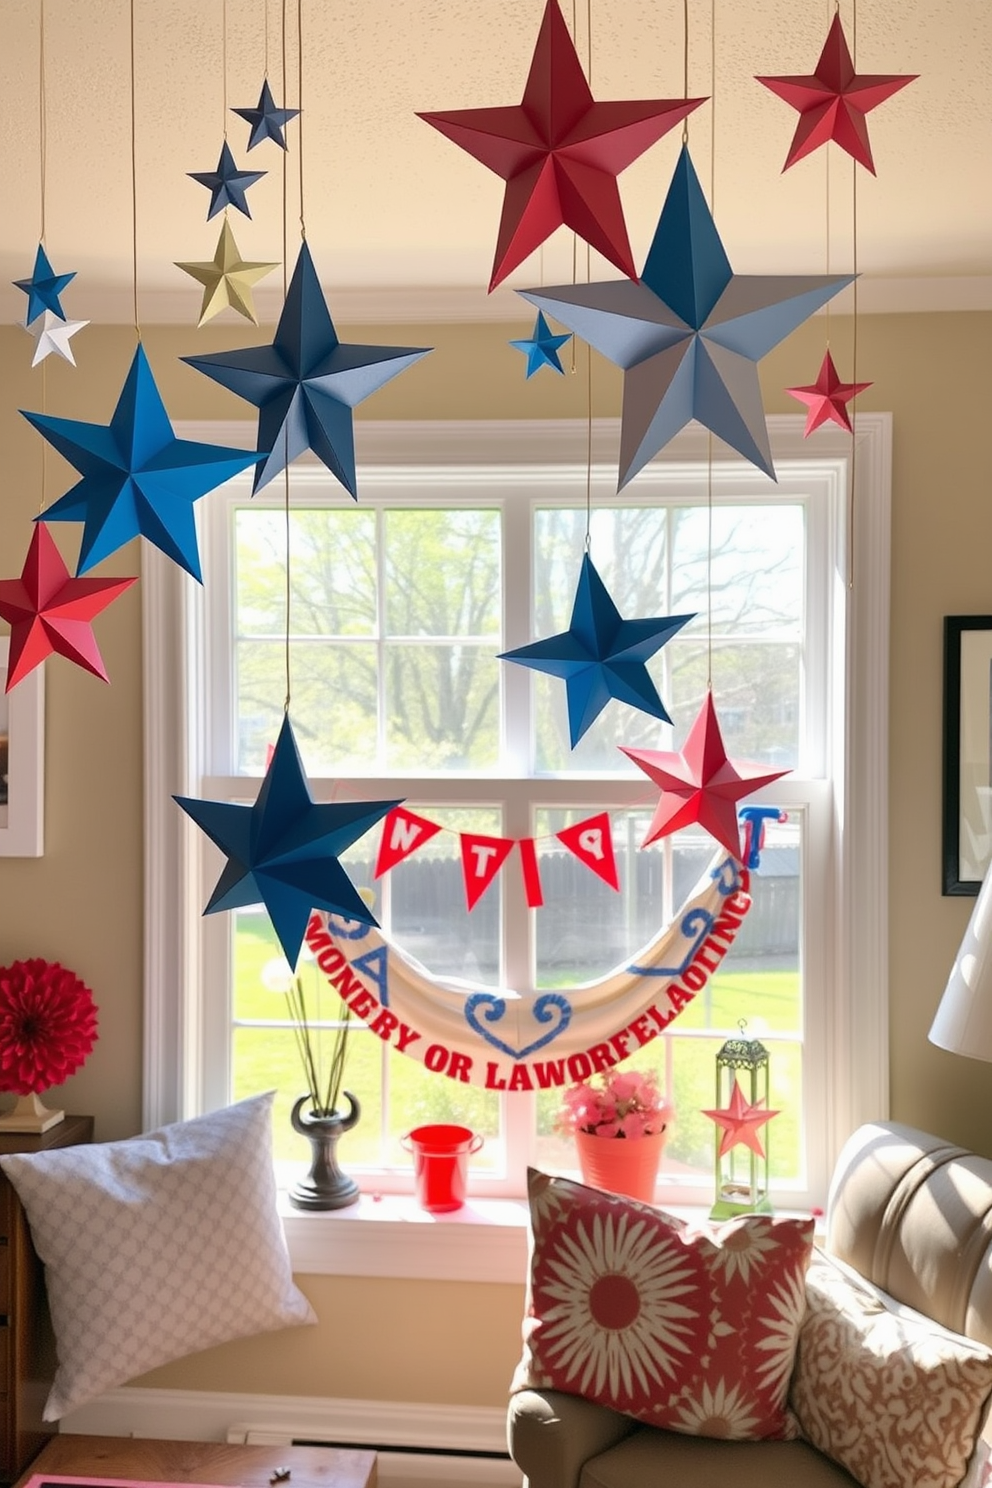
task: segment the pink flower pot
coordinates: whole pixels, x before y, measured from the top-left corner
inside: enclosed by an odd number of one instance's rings
[[[638,1138],[604,1138],[584,1132],[575,1132],[575,1138],[583,1181],[590,1186],[650,1203],[654,1201],[656,1180],[667,1137],[667,1131]]]

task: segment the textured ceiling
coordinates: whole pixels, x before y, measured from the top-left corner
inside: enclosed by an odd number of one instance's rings
[[[503,189],[499,179],[416,117],[414,111],[519,103],[543,10],[541,0],[133,0],[138,306],[141,321],[196,319],[201,291],[173,262],[211,258],[221,218],[206,222],[207,192],[185,172],[214,170],[223,136],[225,104],[254,106],[266,65],[278,103],[303,104],[303,191],[307,239],[337,318],[521,316],[512,288],[572,280],[572,237],[562,229],[493,296],[486,297]],[[732,264],[738,272],[843,272],[855,267],[854,211],[863,309],[963,307],[992,304],[992,4],[985,0],[861,0],[856,13],[857,63],[862,72],[919,73],[919,79],[868,116],[877,179],[832,145],[781,174],[797,115],[754,80],[754,74],[812,72],[834,10],[827,0],[689,0],[689,93],[713,97],[689,121],[689,145]],[[44,0],[45,239],[55,269],[79,271],[64,301],[70,316],[127,321],[132,313],[131,0]],[[29,275],[41,225],[40,0],[0,0],[0,96],[4,128],[0,228],[0,310],[7,322],[23,317],[25,300],[9,281]],[[682,0],[580,0],[561,4],[599,100],[683,95]],[[247,125],[228,112],[229,141],[240,166],[269,172],[248,194],[253,219],[229,213],[246,259],[283,260],[284,162],[290,260],[299,241],[299,127],[289,125],[290,155],[268,142],[247,154]],[[680,145],[676,130],[621,175],[619,183],[636,262],[643,261]],[[283,285],[278,271],[255,292],[262,315],[274,313]],[[616,270],[593,255],[592,278],[615,277]],[[847,0],[840,11],[850,41],[856,14]],[[297,62],[297,20],[302,10],[302,90]],[[578,277],[585,278],[585,248],[579,246]]]

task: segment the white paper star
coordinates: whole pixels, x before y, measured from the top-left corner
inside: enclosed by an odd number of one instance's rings
[[[66,320],[47,309],[24,327],[37,343],[31,365],[35,366],[54,352],[76,366],[70,342],[72,336],[91,322],[87,320]]]

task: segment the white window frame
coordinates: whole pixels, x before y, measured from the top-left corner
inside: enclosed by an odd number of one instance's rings
[[[807,938],[806,954],[838,992],[819,1006],[805,1034],[824,1050],[812,1076],[824,1082],[825,1125],[812,1142],[809,1167],[822,1180],[851,1129],[888,1112],[887,867],[888,674],[891,415],[869,414],[858,417],[855,457],[850,436],[830,426],[804,442],[801,417],[781,416],[767,420],[776,468],[822,489],[830,513],[834,584],[828,611],[844,642],[847,723],[831,741],[839,787],[810,809],[830,811],[831,854],[806,885],[835,906],[833,943]],[[199,994],[212,975],[199,927],[202,902],[201,835],[190,832],[172,794],[209,794],[219,762],[208,758],[204,721],[192,703],[212,682],[205,673],[204,624],[230,624],[208,608],[231,602],[219,589],[208,593],[147,544],[142,565],[145,702],[145,1006],[143,1118],[146,1128],[193,1115],[222,1103],[204,1072],[204,1048],[226,1035],[226,1012]],[[517,1274],[524,1206],[496,1202],[457,1219],[444,1245],[411,1247],[403,1203],[396,1205],[395,1223],[355,1224],[366,1213],[364,1203],[335,1215],[286,1215],[293,1256],[299,1270],[358,1268],[357,1274],[475,1276],[483,1231],[486,1273],[499,1280],[501,1269]],[[585,470],[590,430],[580,421],[355,423],[359,472],[403,468],[412,476],[435,465],[498,469],[511,459],[538,487]],[[709,457],[709,436],[694,426],[665,449],[653,464],[697,467]],[[250,448],[255,433],[252,424],[177,423],[177,435]],[[591,432],[592,465],[614,468],[620,421],[594,420]],[[759,499],[768,482],[753,466],[736,461],[714,464],[715,479],[730,471],[735,489]],[[335,1231],[351,1261],[327,1256],[327,1228]],[[622,496],[638,500],[650,481],[651,467]],[[392,792],[391,781],[368,781],[371,795]],[[788,807],[788,776],[776,789],[776,803]],[[225,1024],[209,1028],[211,1011]]]

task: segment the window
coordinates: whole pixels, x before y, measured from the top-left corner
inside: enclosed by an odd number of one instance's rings
[[[849,583],[848,437],[802,443],[799,419],[771,420],[778,484],[738,461],[707,463],[707,440],[685,434],[619,495],[615,489],[615,423],[596,423],[588,491],[594,563],[624,616],[697,613],[649,666],[675,727],[612,703],[571,751],[561,682],[496,659],[496,653],[566,628],[586,534],[586,425],[358,425],[360,501],[355,505],[317,464],[291,468],[291,714],[315,798],[395,798],[444,827],[423,849],[374,882],[375,832],[356,844],[343,859],[355,883],[373,888],[383,927],[436,975],[495,985],[553,987],[595,978],[634,953],[676,911],[715,847],[698,829],[639,848],[658,792],[615,746],[678,748],[702,698],[709,663],[727,753],[792,772],[756,798],[780,806],[787,819],[770,824],[746,928],[704,995],[635,1060],[659,1067],[680,1113],[665,1165],[666,1198],[710,1202],[712,1186],[714,1053],[743,1018],[772,1054],[773,1186],[779,1204],[819,1204],[837,1145],[858,1121],[885,1113],[885,793],[889,422],[878,415],[860,417],[852,529],[857,584]],[[299,1091],[294,1049],[262,974],[278,950],[262,912],[200,917],[221,862],[200,833],[182,828],[171,793],[253,802],[285,697],[285,516],[281,483],[250,499],[250,485],[235,481],[200,504],[204,589],[150,552],[145,558],[148,719],[148,919],[147,1122],[172,1119],[278,1083],[285,1107]],[[402,1132],[426,1120],[462,1120],[487,1136],[471,1177],[476,1194],[521,1194],[525,1165],[574,1166],[570,1147],[552,1132],[555,1092],[507,1097],[437,1077],[356,1028],[346,1082],[363,1100],[363,1120],[350,1136],[346,1167],[382,1193],[411,1186]],[[535,839],[545,906],[529,911],[513,858],[470,914],[462,891],[459,832]],[[609,813],[622,888],[617,894],[560,847],[557,831],[603,809]],[[283,1157],[302,1161],[286,1121]],[[220,439],[216,428],[188,426],[189,437]]]

